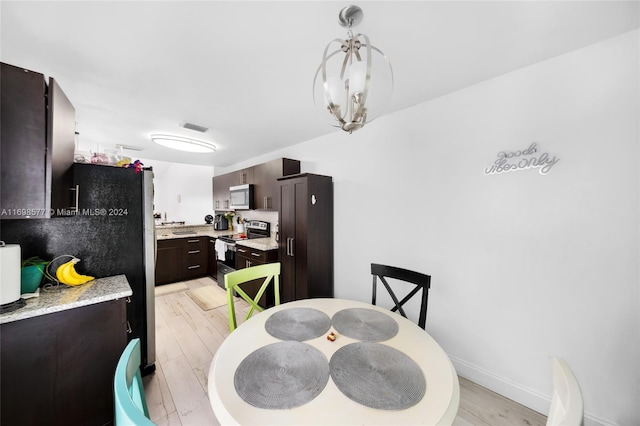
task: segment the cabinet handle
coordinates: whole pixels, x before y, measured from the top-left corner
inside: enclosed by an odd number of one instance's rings
[[[237,252],[238,251],[242,253],[246,253],[248,251],[246,250],[245,250],[237,248]]]
[[[200,253],[200,250],[192,250],[188,251],[188,254],[195,254]]]
[[[188,243],[196,243],[201,242],[197,239],[193,240],[188,240]]]
[[[128,334],[132,334],[132,329],[129,321],[127,321],[126,324],[127,326],[126,331]]]
[[[75,187],[74,188],[70,188],[71,191],[75,191],[75,206],[71,207],[71,211],[72,210],[76,213],[80,212],[79,211],[79,185],[75,185]]]
[[[262,255],[255,253],[251,253],[251,255],[256,257],[260,257]]]
[[[291,242],[290,256],[294,257],[294,247],[293,242],[294,244],[294,238],[292,238],[294,237],[290,238]]]
[[[247,268],[251,267],[251,261],[246,260],[245,263],[245,267]]]
[[[125,301],[127,302],[125,303],[130,303],[132,302],[130,297],[128,295]]]
[[[194,266],[189,266],[188,269],[195,269],[200,268],[200,265],[192,265]]]
[[[216,200],[216,204],[215,205],[216,209],[219,209],[219,200]]]

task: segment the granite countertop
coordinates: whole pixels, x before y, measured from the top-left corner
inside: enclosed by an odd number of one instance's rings
[[[132,295],[132,290],[124,274],[110,277],[100,278],[79,286],[72,287],[61,284],[50,290],[39,289],[39,297],[26,299],[27,305],[12,312],[0,314],[0,324],[11,322],[75,308],[118,299]]]
[[[258,238],[254,239],[237,241],[236,244],[259,250],[266,251],[278,249],[278,242],[273,238]]]
[[[232,234],[234,232],[227,230],[218,231],[213,229],[213,225],[208,225],[168,225],[156,226],[156,236],[157,240],[163,240],[203,236],[215,238]],[[249,240],[240,240],[235,243],[239,245],[265,251],[273,250],[278,248],[278,242],[272,237],[270,238],[257,238]]]
[[[163,225],[162,226],[156,225],[155,229],[157,240],[162,240],[184,238],[196,236],[203,236],[216,238],[219,236],[230,235],[232,232],[228,230],[215,231],[213,225]]]

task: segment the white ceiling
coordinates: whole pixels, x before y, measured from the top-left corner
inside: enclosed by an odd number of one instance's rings
[[[143,151],[127,153],[140,158],[208,165],[225,166],[338,130],[326,124],[312,105],[312,82],[324,48],[333,38],[344,37],[347,31],[338,25],[337,16],[341,8],[352,3],[339,1],[194,1],[46,2],[0,1],[1,61],[54,76],[76,108],[80,149],[112,148],[119,144],[142,147]],[[500,75],[640,27],[640,2],[583,1],[360,1],[365,20],[353,30],[364,33],[391,59],[395,78],[395,90],[387,113],[403,109]],[[187,154],[151,144],[150,133],[168,133],[213,141],[219,149],[213,154]],[[179,127],[185,121],[211,128],[203,135]]]

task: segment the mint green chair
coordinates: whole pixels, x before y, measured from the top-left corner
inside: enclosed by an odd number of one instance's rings
[[[136,338],[131,340],[124,350],[116,367],[114,379],[114,414],[116,426],[130,425],[135,426],[156,426],[149,418],[149,414],[145,398],[143,384],[140,371],[141,360],[140,339]]]
[[[275,305],[280,305],[280,299],[279,278],[281,267],[280,262],[275,262],[241,269],[224,275],[225,287],[227,291],[228,313],[230,331],[234,331],[237,325],[234,302],[234,292],[245,300],[250,304],[250,308],[244,320],[248,320],[255,311],[262,312],[264,309],[258,305],[258,302],[271,282],[273,282],[274,287]],[[240,286],[245,283],[252,281],[258,279],[265,279],[254,298],[248,295]]]

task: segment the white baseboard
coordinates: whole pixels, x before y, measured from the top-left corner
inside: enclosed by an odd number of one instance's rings
[[[550,396],[545,395],[502,377],[497,376],[489,371],[485,370],[454,356],[449,355],[458,375],[488,389],[546,416],[550,408]],[[616,426],[616,424],[606,420],[585,413],[584,426]]]
[[[550,408],[550,397],[539,393],[533,390],[522,386],[507,379],[498,376],[488,371],[484,370],[461,359],[453,356],[449,356],[458,374],[467,379],[540,413],[547,415]]]

